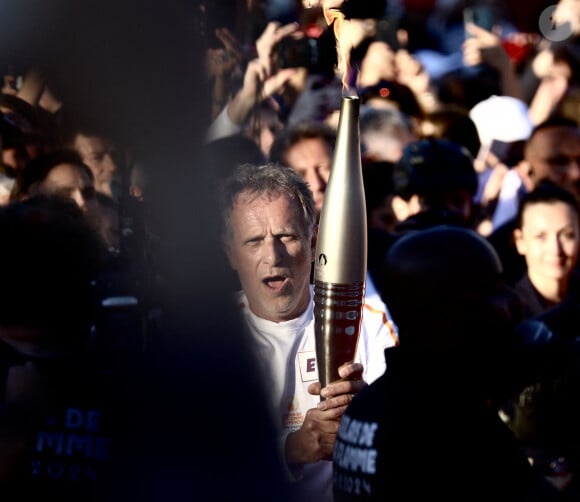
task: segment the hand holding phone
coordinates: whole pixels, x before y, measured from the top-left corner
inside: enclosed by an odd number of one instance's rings
[[[464,10],[465,28],[465,40],[462,47],[464,64],[468,67],[474,67],[485,64],[496,69],[501,72],[506,70],[510,64],[509,57],[503,47],[502,40],[498,33],[494,30],[495,24],[491,9],[482,7],[475,7]]]
[[[495,18],[492,9],[488,6],[475,6],[473,7],[468,7],[464,8],[463,13],[464,25],[471,23],[491,32],[495,24]],[[465,29],[466,37],[470,37],[467,29]]]

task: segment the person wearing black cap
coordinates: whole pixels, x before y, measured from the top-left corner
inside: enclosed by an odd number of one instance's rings
[[[473,198],[477,189],[477,175],[473,165],[473,159],[467,149],[449,140],[432,138],[427,138],[410,143],[404,148],[402,158],[394,165],[393,176],[394,196],[392,202],[393,210],[398,221],[396,232],[404,232],[409,230],[429,228],[437,224],[449,224],[466,227],[470,226],[474,207]]]
[[[376,277],[381,266],[382,258],[394,243],[409,231],[428,229],[441,224],[445,224],[465,228],[471,228],[475,206],[473,201],[477,188],[478,181],[472,158],[467,149],[447,139],[430,137],[409,143],[403,150],[403,156],[390,168],[392,181],[389,196],[390,208],[389,215],[393,215],[395,220],[390,230],[373,228],[369,232],[369,261],[368,265],[371,276]]]
[[[552,489],[530,465],[514,437],[498,415],[495,405],[519,374],[514,369],[513,319],[507,314],[510,296],[503,286],[500,261],[490,244],[473,230],[443,225],[411,233],[400,238],[386,254],[380,290],[400,329],[400,347],[384,350],[389,371],[355,396],[342,417],[333,458],[335,502],[373,500],[500,500],[523,501],[550,500]]]

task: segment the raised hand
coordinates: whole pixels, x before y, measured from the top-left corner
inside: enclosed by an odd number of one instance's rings
[[[276,51],[277,44],[283,39],[289,36],[303,36],[300,30],[300,26],[296,23],[290,23],[282,26],[279,22],[273,21],[268,23],[266,27],[260,36],[256,41],[255,46],[258,58],[270,73],[275,71]]]
[[[498,33],[486,30],[472,23],[467,23],[465,27],[466,31],[470,36],[464,42],[462,47],[464,63],[468,66],[475,66],[481,64],[485,64],[496,69],[500,76],[501,93],[504,95],[522,99],[522,91],[520,86],[519,79],[515,72],[512,62],[502,43],[501,38]]]
[[[419,60],[405,49],[399,49],[396,53],[395,58],[397,75],[395,80],[407,86],[419,97],[424,93],[428,91],[430,84],[430,79],[429,75]]]
[[[370,44],[362,61],[357,84],[360,87],[364,87],[374,85],[382,80],[395,80],[396,74],[395,51],[385,42],[379,41],[375,41]]]
[[[486,30],[472,23],[466,23],[466,32],[470,35],[464,42],[462,47],[464,63],[468,66],[474,66],[484,63],[501,71],[507,65],[512,65],[509,57],[502,44],[502,40],[498,34],[494,32]]]

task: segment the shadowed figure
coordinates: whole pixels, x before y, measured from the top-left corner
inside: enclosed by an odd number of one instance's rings
[[[396,242],[386,255],[383,276],[379,288],[392,310],[393,318],[400,330],[400,346],[385,350],[388,371],[355,397],[345,412],[338,435],[334,458],[334,492],[336,501],[385,500],[427,500],[437,496],[456,501],[473,499],[549,500],[550,491],[532,469],[511,432],[498,416],[494,403],[511,388],[512,378],[518,375],[513,358],[515,345],[507,291],[502,286],[500,261],[490,245],[473,231],[459,227],[438,226],[409,233]]]
[[[256,377],[251,351],[246,346],[238,323],[227,302],[222,301],[229,291],[224,287],[225,268],[219,255],[218,216],[213,195],[209,189],[210,174],[198,165],[203,126],[209,118],[209,102],[199,66],[204,49],[199,30],[200,2],[181,2],[87,0],[82,3],[66,0],[48,3],[36,0],[4,2],[0,52],[11,59],[35,60],[63,101],[63,109],[107,130],[117,142],[139,153],[150,169],[153,187],[148,197],[159,218],[161,233],[160,258],[162,278],[158,297],[163,299],[162,345],[136,361],[127,362],[126,377],[129,388],[118,424],[122,444],[115,460],[119,461],[110,486],[104,486],[102,500],[230,500],[242,496],[258,500],[285,499],[279,491],[282,477],[262,385]],[[62,35],[72,29],[77,34],[74,45]]]

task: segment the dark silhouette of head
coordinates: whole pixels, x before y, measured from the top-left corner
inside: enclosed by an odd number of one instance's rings
[[[39,330],[43,339],[55,343],[84,343],[94,318],[94,282],[102,264],[104,249],[102,242],[79,207],[71,200],[53,196],[39,195],[22,201],[15,201],[0,210],[0,228],[4,240],[0,250],[0,261],[3,266],[3,286],[0,292],[0,302],[3,306],[0,316],[0,327],[22,326]]]
[[[512,325],[512,305],[508,302],[514,299],[503,286],[501,263],[494,249],[483,237],[471,230],[452,226],[441,225],[429,229],[410,232],[398,240],[386,254],[379,290],[400,330],[401,347],[423,352],[434,352],[443,356],[471,355],[480,350],[486,350],[483,345],[494,344],[493,340]]]

